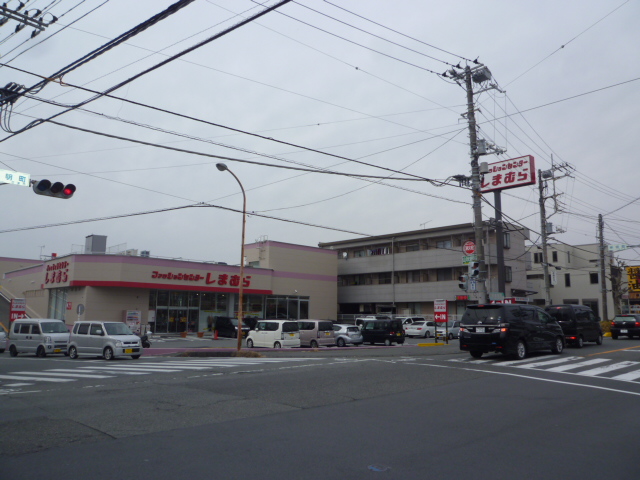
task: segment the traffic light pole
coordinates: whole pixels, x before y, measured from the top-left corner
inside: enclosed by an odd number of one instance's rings
[[[477,282],[477,290],[479,303],[483,304],[487,303],[487,294],[485,281],[487,271],[485,261],[483,225],[481,206],[481,186],[479,168],[479,154],[477,148],[477,137],[474,102],[473,97],[472,74],[470,66],[466,66],[464,72],[465,84],[467,96],[467,116],[469,128],[470,142],[471,170],[471,179],[474,222],[474,232],[476,247],[477,260],[479,263],[480,273]]]

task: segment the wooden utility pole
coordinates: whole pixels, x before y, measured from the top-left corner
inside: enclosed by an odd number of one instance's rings
[[[605,251],[604,238],[603,232],[604,226],[603,218],[602,214],[598,214],[598,226],[599,248],[600,274],[600,278],[602,301],[602,320],[608,320],[608,307],[606,283]]]

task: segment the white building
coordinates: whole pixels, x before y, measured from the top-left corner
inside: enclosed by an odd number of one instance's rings
[[[612,318],[615,314],[610,275],[613,258],[611,253],[605,251],[605,260],[607,299],[607,313],[603,315],[602,306],[602,292],[600,278],[600,252],[598,244],[593,244],[570,246],[570,245],[554,243],[547,246],[548,261],[551,286],[550,290],[551,304],[581,304],[591,307],[596,314],[604,320]],[[529,290],[537,292],[531,296],[535,304],[544,305],[545,301],[545,288],[543,268],[542,249],[537,246],[532,246],[528,254],[527,271],[527,284]]]

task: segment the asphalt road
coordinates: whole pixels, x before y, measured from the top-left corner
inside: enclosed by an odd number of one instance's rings
[[[140,360],[120,359],[110,362],[86,357],[73,361],[65,357],[0,356],[0,478],[161,479],[189,478],[370,479],[459,478],[490,479],[555,479],[636,478],[640,472],[636,452],[639,419],[635,413],[640,397],[640,341],[606,339],[604,344],[568,349],[561,355],[537,354],[520,363],[501,356],[487,356],[478,361],[458,351],[456,345],[426,347],[417,346],[304,350],[263,350],[263,358],[144,356]]]

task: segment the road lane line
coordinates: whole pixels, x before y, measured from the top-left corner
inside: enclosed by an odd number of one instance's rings
[[[28,376],[8,375],[0,375],[0,380],[4,379],[9,380],[32,381],[58,382],[60,383],[64,382],[68,382],[75,381],[72,379],[67,379],[47,377],[32,377]]]
[[[625,361],[613,364],[580,372],[576,372],[577,375],[590,376],[595,376],[628,367],[633,366],[639,365],[639,362]]]
[[[43,372],[28,372],[24,371],[22,372],[10,372],[11,374],[22,375],[42,375],[40,374],[55,376],[61,376],[66,377],[68,376],[80,378],[97,378],[95,379],[104,378],[113,378],[112,376],[91,374],[78,373],[74,372],[72,373],[47,370]]]

